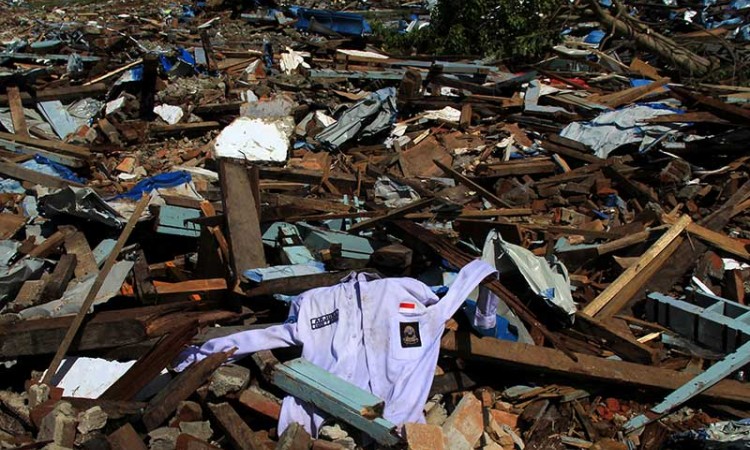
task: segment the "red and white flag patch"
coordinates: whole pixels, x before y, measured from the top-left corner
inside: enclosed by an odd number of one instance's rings
[[[407,302],[401,302],[399,305],[399,312],[402,313],[411,313],[416,312],[416,305],[415,303]]]

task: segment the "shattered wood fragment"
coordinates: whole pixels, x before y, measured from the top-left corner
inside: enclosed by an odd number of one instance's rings
[[[143,423],[150,432],[165,422],[176,410],[180,402],[184,401],[206,382],[216,369],[222,365],[230,357],[229,353],[218,352],[193,365],[171,380],[168,385],[149,401],[142,418]]]

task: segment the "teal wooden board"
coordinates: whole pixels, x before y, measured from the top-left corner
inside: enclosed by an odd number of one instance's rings
[[[273,381],[275,385],[299,399],[311,403],[321,410],[337,418],[366,433],[379,443],[388,446],[396,445],[402,441],[395,433],[395,425],[381,417],[372,420],[362,416],[360,412],[367,408],[382,411],[383,401],[370,393],[357,387],[301,358],[283,364],[277,365],[274,370]]]
[[[191,219],[199,218],[202,214],[199,210],[168,205],[160,206],[159,220],[157,228],[157,233],[186,236],[191,237],[198,237],[200,234],[200,226],[194,223],[185,221]]]

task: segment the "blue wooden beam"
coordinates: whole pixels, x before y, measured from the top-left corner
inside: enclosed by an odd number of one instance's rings
[[[392,446],[401,442],[400,438],[395,432],[396,425],[382,418],[384,402],[372,394],[332,374],[302,358],[298,358],[283,364],[278,364],[273,368],[272,380],[275,385],[297,398],[314,405],[321,410],[339,419],[371,436],[375,441],[383,445]]]

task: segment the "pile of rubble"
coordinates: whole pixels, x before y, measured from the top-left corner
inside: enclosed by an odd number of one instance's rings
[[[0,449],[339,449],[402,447],[416,449],[576,449],[743,448],[750,442],[750,389],[744,380],[750,357],[750,250],[750,169],[746,146],[750,116],[748,87],[703,82],[694,77],[744,64],[747,2],[698,5],[684,1],[570,5],[569,15],[579,15],[547,59],[519,68],[466,56],[392,55],[380,48],[371,23],[400,26],[405,34],[429,23],[428,5],[392,1],[281,6],[266,1],[219,4],[113,1],[58,6],[10,1],[0,22],[0,294]]]

